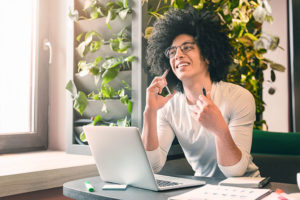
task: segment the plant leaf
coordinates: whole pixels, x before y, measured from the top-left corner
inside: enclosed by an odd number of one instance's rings
[[[128,111],[131,115],[132,113],[132,101],[129,100],[128,103]]]
[[[129,56],[127,57],[126,57],[124,61],[129,62],[133,62],[135,60],[135,56]]]
[[[125,19],[127,15],[130,10],[129,8],[125,9],[122,10],[118,13],[121,19],[124,20],[125,20]]]
[[[90,73],[95,76],[99,74],[100,69],[96,66],[94,66],[89,69],[89,73]]]
[[[285,67],[283,65],[276,63],[274,63],[274,62],[270,64],[270,67],[275,70],[282,72],[286,71],[285,70]]]
[[[131,89],[130,85],[125,81],[123,80],[121,81],[124,86],[125,89],[130,90],[131,90]]]
[[[69,80],[69,81],[66,85],[65,89],[69,91],[71,94],[73,99],[75,97],[77,93],[77,89],[74,82],[71,80]]]
[[[106,84],[110,82],[112,80],[117,76],[119,72],[119,68],[109,68],[111,69],[107,69],[103,74],[102,77],[103,79],[102,84]]]
[[[106,102],[104,101],[102,101],[102,107],[101,111],[105,113],[108,113],[107,106],[106,107]]]
[[[271,81],[274,82],[275,82],[276,78],[276,76],[274,70],[271,70]]]
[[[88,32],[87,32],[85,36],[85,40],[86,46],[90,44],[90,42],[94,41],[93,40],[93,36],[97,37],[99,39],[97,40],[102,40],[102,36],[98,33],[95,31],[90,31]]]
[[[106,18],[106,23],[109,29],[111,30],[111,28],[109,24],[109,22],[115,19],[117,15],[114,10],[115,9],[110,9],[108,12],[108,14]]]
[[[81,39],[84,33],[79,34],[76,38],[76,41],[80,42]]]
[[[123,6],[124,8],[128,8],[128,0],[122,0]]]
[[[253,46],[253,42],[249,37],[243,36],[238,38],[237,37],[237,41],[242,43],[243,44],[248,47],[249,46]]]
[[[90,14],[91,20],[99,18],[99,13],[95,10],[96,11],[92,11]]]
[[[100,115],[96,115],[98,116],[95,116],[93,123],[93,125],[95,125],[99,122],[103,121],[101,116]]]
[[[90,52],[94,52],[98,50],[101,46],[102,45],[102,41],[92,41],[90,45]]]
[[[121,119],[117,121],[117,126],[124,127],[126,127],[128,122],[127,120],[127,116],[123,119]]]
[[[153,30],[153,26],[148,26],[145,30],[145,38],[148,39],[149,39],[149,38],[152,34]]]
[[[107,69],[116,68],[114,67],[118,66],[124,62],[124,58],[122,57],[111,57],[113,58],[108,58],[102,65],[103,68]]]
[[[100,56],[99,56],[94,60],[94,64],[95,66],[99,64],[98,63],[102,61],[104,59]]]
[[[111,39],[109,40],[110,46],[110,47],[113,51],[118,52],[119,48],[119,40],[117,39]]]
[[[81,57],[84,57],[86,45],[84,41],[80,43],[76,49],[78,53]]]
[[[256,36],[250,33],[246,33],[243,35],[249,38],[253,41],[257,41],[258,39]]]
[[[88,99],[84,92],[79,91],[77,96],[75,98],[73,108],[74,106],[74,109],[82,115],[84,111],[88,104]]]
[[[81,132],[80,135],[80,140],[83,142],[87,142],[86,134],[83,132]]]
[[[120,53],[127,53],[127,51],[131,46],[131,42],[127,42],[121,41],[119,43],[119,48],[117,52]]]

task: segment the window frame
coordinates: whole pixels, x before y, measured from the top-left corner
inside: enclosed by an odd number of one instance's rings
[[[33,114],[34,118],[32,119],[34,123],[33,132],[17,133],[0,133],[0,153],[12,153],[29,151],[47,149],[48,145],[48,115],[49,93],[49,51],[44,49],[44,42],[46,38],[49,38],[48,23],[48,9],[49,5],[48,1],[36,0],[34,2],[34,10],[36,29],[33,33],[36,39],[32,41],[34,46],[35,51],[32,56],[32,61],[34,69],[32,91],[34,93],[33,98],[34,113]]]

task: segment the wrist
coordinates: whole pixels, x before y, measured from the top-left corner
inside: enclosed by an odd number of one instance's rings
[[[223,140],[229,137],[231,137],[230,131],[228,126],[226,125],[228,124],[224,124],[224,126],[219,128],[219,129],[215,131],[215,134],[216,138],[220,139],[218,140]]]
[[[144,112],[144,116],[149,116],[156,115],[158,110],[156,109],[151,108],[147,106],[146,105]]]

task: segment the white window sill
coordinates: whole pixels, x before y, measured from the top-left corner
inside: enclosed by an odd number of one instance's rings
[[[14,154],[6,154],[0,155],[0,197],[47,189],[61,186],[66,182],[77,179],[99,175],[94,160],[92,156],[68,154],[62,151],[40,151],[38,152],[33,152]]]

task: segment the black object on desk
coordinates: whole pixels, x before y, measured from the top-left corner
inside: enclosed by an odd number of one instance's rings
[[[169,197],[178,195],[195,189],[195,187],[184,189],[173,190],[161,192],[156,192],[148,190],[136,188],[134,187],[128,186],[126,190],[124,191],[106,190],[102,190],[103,185],[106,184],[99,176],[95,177],[92,177],[68,182],[63,185],[63,194],[68,197],[78,200],[88,200],[111,199],[122,199],[127,200],[125,199],[136,200],[167,200]],[[271,182],[263,188],[268,188],[274,191],[279,188],[287,193],[300,192],[296,184],[289,184],[283,183]],[[222,180],[220,179],[204,177],[184,176],[184,178],[189,178],[193,179],[206,181],[207,184],[212,184],[216,185]],[[93,186],[95,190],[94,192],[88,192],[84,184],[86,181],[90,182]]]

